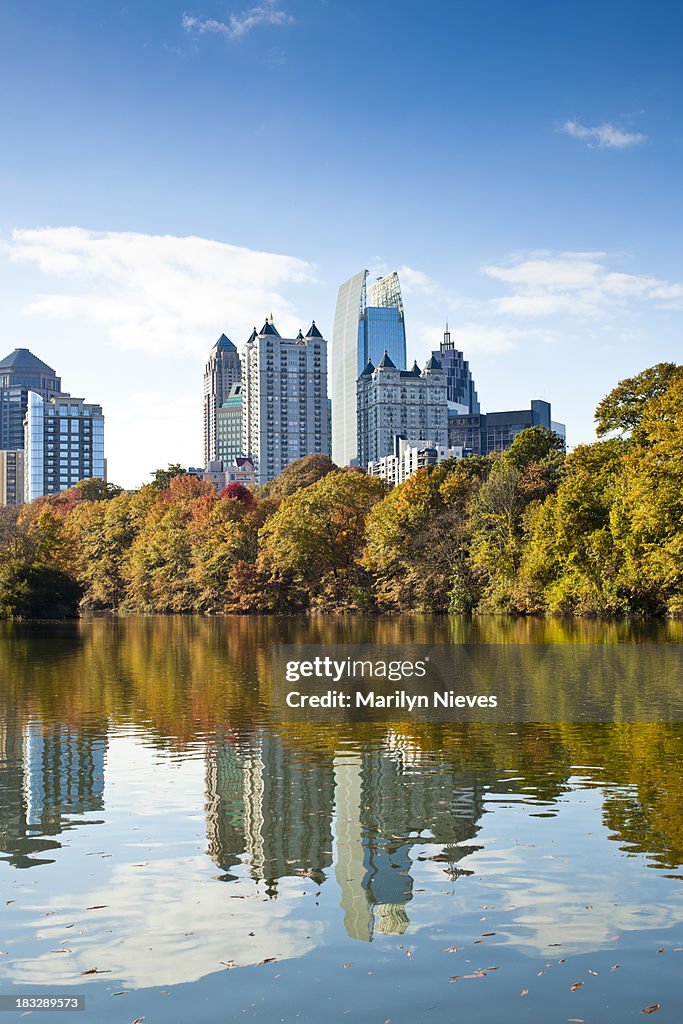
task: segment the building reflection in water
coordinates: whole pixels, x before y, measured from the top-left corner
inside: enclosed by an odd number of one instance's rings
[[[36,719],[23,720],[11,712],[2,716],[0,728],[0,845],[5,859],[18,867],[28,867],[51,861],[45,854],[62,846],[56,837],[72,826],[71,816],[78,816],[78,824],[83,824],[83,816],[103,809],[105,755],[107,746],[106,734],[97,730],[89,730],[63,723],[43,723]]]
[[[332,809],[334,797],[334,774],[331,762],[307,761],[298,757],[274,734],[262,732],[244,742],[233,736],[225,735],[215,738],[207,752],[207,787],[206,806],[208,854],[224,872],[224,881],[235,879],[231,869],[246,859],[253,879],[265,882],[268,894],[275,897],[279,878],[306,875],[321,885],[332,862]]]
[[[409,925],[407,906],[413,895],[412,866],[417,850],[440,848],[432,857],[452,879],[461,873],[457,863],[469,850],[458,845],[474,837],[482,810],[481,779],[453,769],[441,758],[425,761],[420,751],[395,743],[386,749],[364,749],[336,756],[318,755],[315,760],[303,759],[273,734],[264,732],[244,742],[232,735],[217,736],[208,750],[206,815],[209,856],[222,869],[224,881],[235,880],[234,867],[246,861],[252,878],[265,883],[268,894],[276,897],[279,878],[305,875],[322,885],[333,863],[333,822],[336,851],[334,869],[346,931],[353,938],[371,942],[374,933],[402,934]]]

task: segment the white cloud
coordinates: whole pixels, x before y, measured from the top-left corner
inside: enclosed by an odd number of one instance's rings
[[[181,24],[186,31],[200,35],[209,34],[219,34],[231,39],[237,39],[241,38],[257,27],[266,26],[279,26],[294,23],[294,18],[283,10],[277,8],[276,4],[277,0],[263,0],[263,2],[238,13],[232,13],[225,22],[214,19],[195,16],[184,13]]]
[[[539,317],[555,315],[598,316],[619,308],[623,309],[636,302],[653,304],[659,308],[683,308],[683,283],[664,281],[650,276],[624,273],[610,268],[607,264],[608,257],[603,253],[562,252],[558,253],[533,253],[529,257],[519,256],[506,264],[483,267],[485,275],[512,287],[512,293],[493,300],[493,307],[497,313],[518,316]]]
[[[397,271],[401,285],[402,291],[407,294],[418,292],[428,295],[434,295],[438,293],[442,290],[439,284],[422,271],[421,271],[405,265],[398,267]]]
[[[646,140],[647,136],[641,133],[623,131],[606,122],[596,126],[587,126],[578,121],[568,120],[561,126],[560,131],[587,143],[590,148],[614,148],[621,149],[638,145]]]
[[[467,322],[450,328],[451,339],[457,348],[463,351],[468,359],[473,355],[480,354],[484,355],[497,354],[513,349],[524,333],[516,328],[509,328],[483,323]],[[416,332],[421,344],[421,350],[437,350],[443,337],[444,325],[424,324],[417,326]]]
[[[24,312],[54,319],[90,321],[119,350],[145,350],[160,355],[174,356],[205,353],[208,341],[225,330],[239,346],[244,337],[272,311],[282,332],[296,331],[301,323],[293,305],[282,293],[282,287],[315,282],[313,265],[294,257],[248,249],[198,237],[177,237],[125,232],[96,232],[77,227],[15,230],[7,249],[12,261],[36,265],[46,276],[60,280],[59,290],[36,295]]]

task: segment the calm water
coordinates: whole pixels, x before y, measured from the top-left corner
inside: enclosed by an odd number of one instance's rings
[[[85,993],[86,1013],[61,1014],[56,1020],[116,1022],[320,1021],[385,1022],[617,1022],[642,1019],[641,1010],[659,1003],[654,1022],[683,1020],[683,726],[672,724],[298,724],[277,722],[271,699],[270,648],[274,642],[420,642],[601,643],[655,641],[683,643],[681,623],[653,628],[588,624],[402,619],[362,622],[134,618],[73,624],[0,627],[0,993]],[[681,678],[667,681],[680,692]]]

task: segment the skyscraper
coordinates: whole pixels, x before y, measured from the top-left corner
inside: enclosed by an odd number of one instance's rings
[[[229,396],[232,385],[240,380],[241,374],[240,358],[235,346],[223,333],[210,351],[204,372],[203,389],[203,426],[204,448],[204,465],[221,458],[218,452],[217,421],[218,410]]]
[[[446,396],[446,376],[438,360],[433,355],[421,372],[416,362],[411,370],[398,370],[386,352],[376,367],[369,361],[358,380],[358,460],[362,467],[393,454],[397,437],[410,441],[422,441],[432,445],[446,447],[448,440],[448,406]]]
[[[327,376],[327,343],[313,321],[305,337],[300,331],[295,339],[282,339],[270,316],[258,334],[255,328],[242,351],[242,442],[244,453],[251,456],[256,467],[257,481],[261,485],[273,479],[292,461],[311,453],[327,454],[328,448]]]
[[[450,331],[447,324],[439,350],[432,353],[435,358],[439,361],[447,376],[447,397],[449,405],[453,412],[470,415],[479,413],[480,407],[468,361],[464,359],[464,353],[457,349],[451,339]]]
[[[227,465],[232,463],[243,454],[242,443],[242,382],[234,382],[231,387],[228,396],[218,408],[216,415],[216,446],[217,454],[216,459]]]
[[[404,370],[406,366],[406,341],[404,312],[398,274],[394,272],[379,279],[367,288],[368,270],[362,270],[339,288],[330,356],[330,368],[332,400],[332,458],[339,465],[358,464],[357,425],[357,395],[356,382],[370,360],[376,366],[386,352],[397,369]]]
[[[24,499],[28,502],[40,497],[66,490],[81,480],[92,478],[106,479],[106,466],[104,456],[104,419],[101,406],[63,394],[46,400],[36,392],[30,391],[25,422],[25,441],[24,458],[25,476]]]
[[[0,506],[20,506],[24,500],[24,450],[15,450],[1,449],[0,454]]]
[[[53,369],[25,348],[17,348],[0,362],[0,449],[11,450],[19,450],[24,448],[24,420],[28,405],[28,391],[32,391],[46,399],[61,392],[61,380]]]

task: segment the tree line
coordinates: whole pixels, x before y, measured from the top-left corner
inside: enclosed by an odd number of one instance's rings
[[[597,441],[565,453],[562,439],[544,428],[532,427],[519,434],[507,452],[447,461],[419,472],[389,492],[381,481],[355,468],[337,468],[326,456],[311,455],[290,464],[276,480],[260,488],[231,484],[221,492],[174,465],[156,472],[151,483],[132,493],[94,479],[16,510],[4,508],[0,520],[0,616],[21,618],[69,616],[84,611],[183,613],[403,612],[677,616],[683,612],[683,367],[662,362],[617,385],[599,404],[595,416]]]

